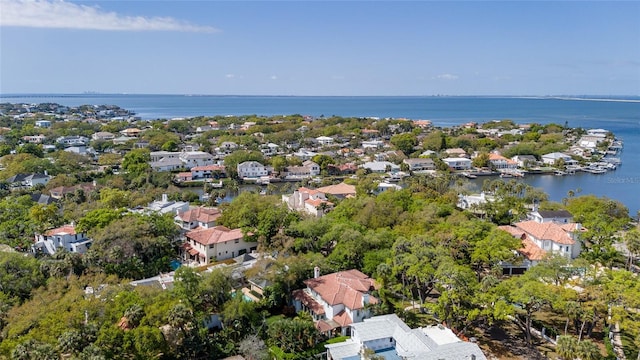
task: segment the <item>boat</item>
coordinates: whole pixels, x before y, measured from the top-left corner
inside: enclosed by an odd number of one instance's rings
[[[561,170],[558,170],[554,171],[554,174],[557,176],[562,176],[567,175],[567,173]]]
[[[462,175],[467,178],[472,179],[478,178],[476,177],[478,176],[467,172],[462,172]]]
[[[501,173],[500,176],[502,178],[510,178],[514,177],[514,175],[509,173]]]

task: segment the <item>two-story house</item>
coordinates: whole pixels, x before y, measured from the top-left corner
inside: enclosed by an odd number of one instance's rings
[[[245,237],[241,229],[229,229],[223,226],[216,226],[211,228],[197,229],[185,233],[186,241],[183,245],[183,260],[188,261],[188,260],[195,261],[201,265],[206,265],[218,261],[228,259],[251,252],[257,249],[258,242],[254,241],[246,241]]]
[[[436,168],[435,164],[433,160],[429,158],[409,158],[402,161],[409,166],[409,171],[424,171],[435,170]]]
[[[377,283],[368,276],[359,271],[354,269],[320,276],[320,271],[317,266],[314,270],[314,278],[304,281],[306,288],[294,291],[292,295],[296,311],[308,311],[312,316],[319,331],[326,334],[340,333],[349,336],[350,330],[349,324],[358,323],[371,316],[369,305],[378,304],[379,300],[370,294],[378,287]]]
[[[174,219],[175,223],[183,230],[191,230],[197,228],[207,229],[215,226],[217,219],[221,216],[221,212],[218,208],[202,207],[195,207],[185,211],[178,212]]]
[[[190,169],[197,166],[202,166],[213,165],[215,162],[213,155],[206,152],[200,151],[186,151],[180,153],[179,158],[183,163],[185,168]]]
[[[290,166],[286,168],[285,173],[285,178],[290,179],[303,179],[312,177],[320,174],[320,167],[317,163],[307,160],[303,162],[302,166]]]
[[[327,200],[325,194],[319,191],[301,187],[293,192],[293,194],[286,194],[282,195],[282,201],[287,205],[289,209],[296,211],[301,211],[317,217],[323,216],[333,205],[332,203]]]
[[[76,232],[74,224],[70,224],[57,228],[48,230],[43,234],[36,234],[34,243],[31,250],[35,253],[43,253],[51,255],[55,253],[58,248],[63,248],[70,252],[79,253],[85,253],[91,245],[92,239],[87,238],[85,234]]]
[[[237,165],[237,172],[239,178],[258,178],[262,176],[267,176],[268,172],[266,167],[260,163],[256,161],[246,161]]]
[[[451,158],[446,158],[442,159],[447,165],[449,167],[454,170],[467,170],[471,169],[472,165],[472,161],[470,159],[459,157],[449,157]]]

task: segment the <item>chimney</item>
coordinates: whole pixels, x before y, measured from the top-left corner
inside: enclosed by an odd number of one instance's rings
[[[317,265],[315,268],[314,266],[314,278],[319,278],[320,276],[320,269]]]
[[[162,202],[166,202],[164,203],[168,202],[168,197],[166,193],[162,194]]]
[[[362,296],[362,300],[363,306],[369,304],[369,294],[367,293],[363,293]]]

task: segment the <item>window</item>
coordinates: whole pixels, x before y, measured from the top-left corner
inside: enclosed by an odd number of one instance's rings
[[[237,244],[238,242],[239,244],[239,239],[237,239],[233,242]]]

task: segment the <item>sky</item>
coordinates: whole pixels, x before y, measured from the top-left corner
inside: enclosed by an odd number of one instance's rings
[[[632,1],[299,1],[220,1],[130,0],[126,1],[0,0],[0,93],[80,93],[84,92],[157,94],[393,96],[420,95],[640,95],[640,1]]]

